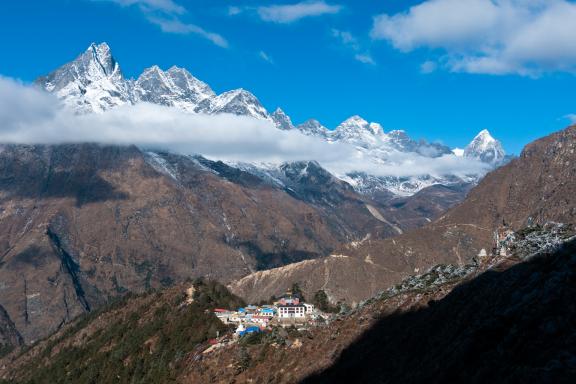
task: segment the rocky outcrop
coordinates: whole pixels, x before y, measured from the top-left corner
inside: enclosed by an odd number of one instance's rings
[[[0,305],[0,356],[10,351],[14,348],[22,345],[23,341],[22,337],[16,328],[5,309]]]

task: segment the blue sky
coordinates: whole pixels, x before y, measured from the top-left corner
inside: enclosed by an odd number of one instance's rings
[[[91,42],[108,42],[127,77],[135,77],[146,67],[157,64],[166,69],[173,64],[188,68],[194,75],[210,84],[218,92],[241,87],[253,92],[270,111],[279,105],[298,123],[313,117],[332,128],[351,115],[358,114],[371,121],[380,122],[386,130],[404,129],[413,137],[441,141],[451,146],[463,146],[480,130],[486,128],[502,141],[509,152],[518,153],[527,142],[569,125],[568,115],[575,113],[576,29],[562,19],[576,15],[574,2],[561,0],[502,0],[493,2],[481,0],[378,1],[374,0],[330,1],[120,0],[20,0],[0,2],[0,34],[4,53],[0,65],[0,75],[31,81],[70,60],[86,49]]]

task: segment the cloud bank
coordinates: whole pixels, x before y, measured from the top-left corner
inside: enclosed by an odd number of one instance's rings
[[[271,123],[247,117],[223,114],[217,115],[187,114],[177,109],[151,104],[143,103],[132,106],[122,106],[100,114],[77,115],[68,110],[52,95],[10,79],[0,77],[0,144],[48,144],[94,142],[106,144],[128,145],[134,144],[147,149],[160,149],[188,155],[200,154],[209,158],[229,161],[273,163],[302,160],[316,160],[330,171],[338,175],[358,171],[380,176],[416,176],[429,174],[439,176],[448,174],[465,175],[482,172],[486,166],[476,161],[464,159],[451,155],[432,159],[412,153],[393,153],[387,161],[378,163],[357,150],[353,146],[341,143],[329,143],[318,138],[303,135],[298,131],[284,131],[276,129]]]
[[[371,34],[372,38],[389,41],[397,50],[409,52],[419,48],[426,48],[443,52],[437,62],[452,71],[485,74],[515,74],[527,76],[538,76],[543,73],[555,71],[576,72],[576,4],[567,0],[427,0],[401,13],[392,15],[384,14],[375,17]]]

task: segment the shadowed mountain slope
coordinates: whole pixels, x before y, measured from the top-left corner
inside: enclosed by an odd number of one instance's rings
[[[457,287],[441,301],[430,301],[426,307],[405,313],[392,314],[379,321],[343,352],[333,366],[320,373],[307,378],[303,383],[361,382],[366,383],[439,383],[456,382],[479,383],[524,383],[528,382],[551,383],[569,383],[576,379],[576,308],[572,299],[576,292],[576,243],[572,242],[554,255],[542,255],[528,262],[514,266],[509,269],[489,271],[469,282]]]

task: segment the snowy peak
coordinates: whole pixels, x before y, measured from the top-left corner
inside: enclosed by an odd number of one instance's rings
[[[226,92],[213,98],[204,100],[196,109],[196,112],[209,114],[228,113],[237,115],[248,116],[264,120],[272,120],[270,116],[266,110],[252,93],[251,93],[241,88]]]
[[[105,75],[112,75],[119,67],[112,55],[111,50],[107,43],[103,43],[99,44],[92,43],[87,51],[87,53],[91,54],[93,60],[97,62]]]
[[[492,165],[496,165],[502,162],[505,158],[506,154],[501,144],[498,140],[494,139],[488,130],[485,129],[480,132],[464,150],[463,155],[464,157],[476,159]]]
[[[119,65],[114,58],[109,47],[106,43],[97,44],[92,43],[87,50],[71,62],[64,65],[45,77],[40,78],[35,82],[48,91],[55,93],[68,106],[79,112],[101,112],[113,107],[131,102],[132,96],[128,85],[123,76]]]
[[[136,80],[125,80],[118,64],[112,55],[110,48],[106,43],[96,44],[92,43],[87,50],[73,61],[64,65],[50,74],[37,80],[38,84],[49,92],[55,93],[67,106],[79,113],[102,112],[121,105],[147,102],[177,108],[190,113],[205,113],[209,114],[226,113],[249,116],[259,119],[271,121],[271,117],[255,96],[249,92],[242,89],[233,90],[217,96],[207,84],[196,78],[185,69],[174,66],[165,71],[156,65],[146,69]]]
[[[381,125],[377,123],[370,123],[359,116],[355,115],[347,119],[336,128],[332,135],[333,139],[336,141],[341,141],[355,144],[365,148],[371,147],[377,144],[381,140],[384,135],[384,133]]]
[[[296,127],[299,131],[308,136],[317,136],[327,138],[329,134],[329,130],[325,127],[317,120],[313,119],[310,119],[305,122],[301,124]]]
[[[281,108],[277,108],[273,113],[271,116],[272,119],[277,128],[283,130],[290,130],[294,129],[294,126],[289,116],[285,114],[285,113]]]
[[[464,155],[464,149],[458,148],[454,148],[452,151],[453,154],[458,157],[463,157]]]
[[[383,129],[381,125],[377,123],[370,123],[361,117],[356,115],[349,118],[340,124],[336,129],[336,131],[347,132],[349,133],[365,131],[373,135],[383,135]]]
[[[209,85],[201,81],[195,77],[187,70],[176,66],[173,66],[166,72],[176,86],[186,95],[197,95],[198,102],[202,99],[213,97],[215,96],[214,91],[209,86]]]
[[[474,145],[478,148],[482,150],[485,150],[491,148],[497,141],[497,140],[493,138],[489,131],[485,129],[480,132],[477,135],[473,140],[470,145]]]
[[[173,66],[168,71],[164,71],[155,65],[144,70],[134,84],[134,97],[136,101],[144,101],[166,106],[177,107],[188,112],[193,112],[202,101],[215,95],[209,86],[192,76],[187,70]]]

